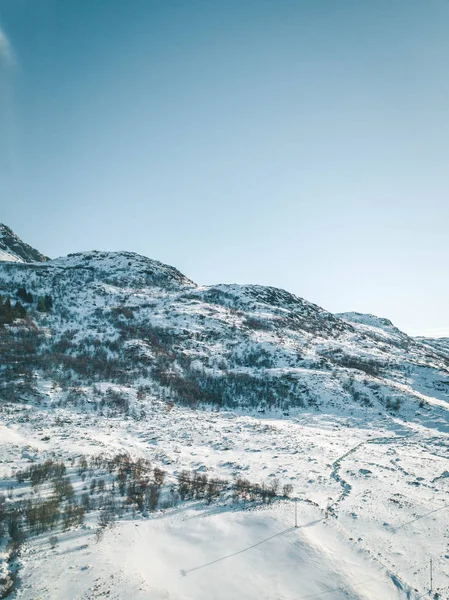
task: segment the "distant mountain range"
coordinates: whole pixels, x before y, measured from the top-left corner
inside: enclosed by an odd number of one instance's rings
[[[449,341],[409,337],[386,319],[358,313],[333,314],[284,290],[256,285],[227,285],[199,286],[172,267],[130,252],[83,252],[52,260],[19,239],[10,228],[0,224],[0,334],[1,368],[0,400],[70,405],[108,415],[121,412],[143,419],[152,400],[201,406],[267,413],[274,410],[289,416],[300,410],[336,411],[353,415],[386,412],[409,420],[434,419],[446,422],[449,393]]]

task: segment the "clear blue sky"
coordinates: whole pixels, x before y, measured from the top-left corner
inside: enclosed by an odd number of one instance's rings
[[[332,311],[356,310],[387,317],[411,334],[449,334],[449,1],[437,0],[0,0],[0,220],[10,226],[24,239],[52,257],[87,249],[132,250],[174,265],[199,283],[236,282],[281,286]]]

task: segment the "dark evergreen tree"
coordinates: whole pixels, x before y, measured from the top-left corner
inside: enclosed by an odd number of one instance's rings
[[[33,301],[33,296],[29,291],[28,293],[25,287],[20,287],[17,291],[17,296],[24,302],[28,303],[32,303]]]
[[[37,310],[40,312],[45,312],[45,301],[44,297],[40,296],[39,298],[38,296],[37,306]]]
[[[26,315],[26,310],[22,304],[18,301],[15,304],[13,312],[13,316],[16,318],[24,318]]]
[[[9,297],[4,300],[0,295],[0,325],[9,324],[13,322],[14,317],[11,305],[11,302]]]
[[[37,306],[37,310],[40,312],[50,312],[53,306],[52,299],[50,295],[47,295],[43,296],[39,296],[38,299]]]
[[[53,304],[52,299],[50,295],[45,295],[44,300],[45,308],[46,312],[50,312],[53,307]]]

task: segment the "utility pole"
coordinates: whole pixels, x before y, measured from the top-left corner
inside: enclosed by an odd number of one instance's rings
[[[432,558],[430,558],[430,592],[432,592],[433,588],[433,571],[432,566],[433,568],[432,562]]]
[[[294,527],[297,528],[298,528],[297,510],[298,497],[295,497],[294,501],[295,505],[295,523]],[[299,492],[300,495],[304,494],[306,492]]]

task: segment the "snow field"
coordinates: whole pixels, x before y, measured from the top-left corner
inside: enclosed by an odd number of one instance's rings
[[[50,457],[67,460],[87,454],[110,456],[125,450],[135,457],[143,457],[167,471],[168,483],[183,469],[199,470],[211,476],[231,479],[237,475],[256,482],[269,482],[274,478],[293,485],[292,497],[298,496],[299,530],[288,531],[294,524],[294,502],[289,500],[262,507],[241,502],[181,503],[178,507],[118,522],[98,544],[95,540],[96,522],[89,517],[84,527],[57,534],[60,540],[56,550],[49,547],[47,534],[28,540],[22,556],[21,583],[17,596],[26,600],[96,598],[110,589],[108,597],[157,599],[264,598],[271,600],[290,600],[343,587],[326,595],[333,598],[392,598],[418,597],[428,589],[428,557],[435,558],[435,585],[445,595],[449,589],[448,570],[449,485],[448,474],[449,440],[444,432],[438,435],[391,420],[353,424],[349,419],[311,413],[292,419],[259,418],[235,414],[176,408],[169,410],[154,401],[150,416],[144,421],[117,418],[108,420],[63,409],[25,411],[15,406],[2,412],[1,433],[2,478],[9,477],[15,470]],[[286,532],[236,556],[218,560],[280,533]]]

